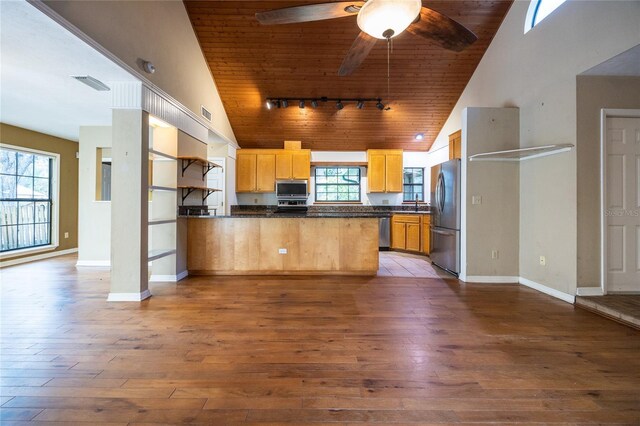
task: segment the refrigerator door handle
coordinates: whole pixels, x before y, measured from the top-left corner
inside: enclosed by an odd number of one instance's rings
[[[444,177],[442,173],[439,176],[439,180],[438,184],[439,188],[439,208],[440,212],[444,212],[445,202],[445,188]]]

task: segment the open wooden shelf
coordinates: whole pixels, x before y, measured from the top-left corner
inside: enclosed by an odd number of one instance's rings
[[[202,173],[203,179],[209,171],[217,167],[222,169],[222,167],[201,157],[187,156],[178,156],[177,158],[181,160],[182,164],[182,176],[184,176],[184,173],[191,165],[196,164],[200,165],[202,168]]]
[[[571,144],[556,144],[536,147],[532,147],[509,150],[491,152],[476,154],[469,157],[469,161],[510,161],[514,162],[535,158],[557,154],[563,152],[569,151],[575,146]]]
[[[185,199],[193,192],[197,190],[202,191],[202,203],[208,198],[208,196],[215,192],[220,192],[220,189],[210,188],[202,186],[177,186],[182,192],[182,204],[184,204]]]

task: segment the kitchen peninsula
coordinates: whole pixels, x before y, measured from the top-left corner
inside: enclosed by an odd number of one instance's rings
[[[188,219],[188,273],[195,275],[227,275],[316,274],[361,275],[375,275],[378,269],[378,219],[374,217],[304,217],[261,216],[256,215],[236,217],[196,217]]]

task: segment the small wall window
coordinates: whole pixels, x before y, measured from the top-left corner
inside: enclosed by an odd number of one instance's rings
[[[404,168],[403,179],[403,201],[407,202],[424,201],[424,168]]]
[[[532,0],[527,13],[525,24],[525,28],[524,32],[526,33],[534,27],[550,14],[563,3],[567,0]]]
[[[360,190],[361,176],[359,167],[315,167],[315,200],[321,202],[360,202]]]
[[[54,157],[1,147],[0,152],[0,252],[50,245],[52,241],[52,212],[53,194],[52,181]]]

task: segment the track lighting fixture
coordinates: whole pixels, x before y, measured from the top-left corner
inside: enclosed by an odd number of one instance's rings
[[[309,102],[312,108],[318,108],[320,102],[324,103],[331,102],[335,102],[336,107],[339,111],[345,108],[346,103],[354,103],[357,110],[364,109],[365,103],[370,102],[375,103],[377,110],[385,110],[385,105],[383,103],[381,98],[333,98],[323,97],[315,98],[293,97],[268,97],[266,100],[266,107],[270,110],[276,108],[286,108],[289,106],[289,102],[297,102],[300,109],[304,109]],[[386,108],[388,111],[390,108]]]

